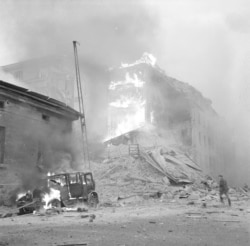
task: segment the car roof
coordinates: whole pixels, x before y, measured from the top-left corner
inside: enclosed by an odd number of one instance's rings
[[[90,172],[66,172],[67,173],[52,174],[54,175],[47,176],[47,178],[51,178],[59,176],[63,176],[73,174],[84,174],[82,175],[93,174]]]

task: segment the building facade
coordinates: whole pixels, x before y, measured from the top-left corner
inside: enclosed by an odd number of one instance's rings
[[[1,81],[0,82],[0,162],[9,166],[28,166],[32,167],[37,166],[41,168],[48,168],[56,162],[57,154],[61,152],[68,153],[69,155],[73,155],[72,149],[69,145],[69,140],[72,133],[72,122],[79,118],[79,113],[64,103],[56,100],[20,87]]]

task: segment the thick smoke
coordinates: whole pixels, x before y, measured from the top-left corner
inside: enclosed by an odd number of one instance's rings
[[[15,142],[12,144],[10,152],[12,153],[11,156],[15,155],[15,160],[19,160],[15,163],[12,163],[11,168],[15,169],[18,173],[18,175],[21,179],[22,183],[22,188],[26,189],[31,189],[38,185],[41,178],[49,172],[66,172],[74,169],[76,170],[83,167],[84,163],[81,152],[81,148],[82,146],[75,135],[69,132],[65,132],[66,127],[65,126],[66,122],[60,122],[56,121],[47,123],[38,117],[39,113],[36,114],[29,110],[21,110],[23,111],[15,116],[18,117],[18,125],[15,126]]]
[[[11,40],[7,45],[13,57],[13,61],[16,61],[53,53],[58,53],[71,52],[72,48],[72,41],[77,40],[81,44],[79,54],[81,56],[93,60],[98,64],[113,65],[120,64],[121,61],[137,59],[144,51],[150,49],[150,44],[154,41],[153,32],[156,27],[157,20],[151,16],[142,4],[138,3],[129,2],[125,4],[123,1],[41,1],[23,1],[19,3],[10,1],[8,4],[2,4],[1,9],[5,9],[2,19],[4,23],[6,39]],[[11,26],[9,21],[11,18]]]
[[[81,66],[82,80],[84,84],[84,92],[87,120],[88,127],[90,138],[95,139],[101,139],[106,125],[106,113],[104,105],[106,104],[108,76],[106,72],[110,66],[117,66],[124,62],[128,62],[136,60],[144,51],[150,51],[155,38],[154,34],[158,27],[158,23],[157,18],[154,12],[150,13],[145,4],[141,1],[95,1],[23,1],[19,3],[13,1],[3,4],[2,9],[6,10],[2,14],[3,26],[5,30],[5,38],[11,41],[5,43],[13,58],[13,63],[27,59],[53,54],[68,54],[74,64],[72,40],[76,40],[81,44],[78,48],[79,61]],[[9,18],[10,15],[15,18]]]
[[[7,82],[18,86],[27,88],[27,85],[21,81],[16,78],[12,75],[8,73],[7,73],[0,68],[0,80],[5,81]]]
[[[79,51],[80,61],[84,60],[94,64],[91,69],[84,67],[82,71],[87,74],[87,92],[86,99],[88,119],[87,120],[91,130],[97,136],[103,133],[106,112],[99,105],[105,105],[106,84],[107,79],[102,71],[109,66],[116,66],[123,62],[129,62],[138,59],[144,51],[152,52],[158,59],[159,64],[170,76],[189,83],[202,92],[204,96],[212,99],[215,110],[227,120],[231,130],[227,133],[235,139],[235,145],[237,149],[249,149],[244,133],[249,132],[248,125],[244,122],[248,122],[249,108],[248,84],[249,77],[246,73],[249,69],[245,57],[249,52],[249,1],[240,0],[240,1],[221,0],[219,5],[217,0],[208,1],[184,0],[175,1],[171,0],[161,1],[117,1],[113,0],[105,1],[98,0],[94,1],[28,1],[1,1],[0,5],[1,29],[0,45],[4,43],[5,48],[9,54],[5,64],[53,53],[72,53],[72,40],[78,40],[81,44]],[[230,174],[240,170],[237,181],[239,181],[242,174],[247,169],[238,165],[244,161],[240,159],[233,160],[237,165],[231,165]],[[247,163],[248,155],[245,153],[244,163]],[[88,88],[95,92],[90,94]],[[96,66],[102,69],[95,70]]]

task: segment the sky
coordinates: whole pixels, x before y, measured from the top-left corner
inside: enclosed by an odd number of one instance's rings
[[[145,52],[152,53],[157,59],[158,65],[166,71],[167,75],[188,83],[200,91],[206,97],[212,100],[214,109],[222,116],[234,118],[240,114],[250,114],[250,86],[248,82],[250,78],[250,1],[244,0],[156,0],[135,1],[107,0],[25,0],[14,1],[9,0],[0,0],[0,66],[39,56],[61,52],[72,52],[72,40],[78,40],[81,44],[79,52],[82,56],[89,57],[99,63],[109,66],[116,66],[122,63],[132,62],[140,57]]]

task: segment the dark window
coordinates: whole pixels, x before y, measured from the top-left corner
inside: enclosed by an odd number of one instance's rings
[[[48,115],[42,114],[42,119],[46,121],[49,121],[50,117]]]
[[[0,163],[3,163],[4,161],[4,155],[5,147],[4,149],[5,145],[5,127],[0,126]]]
[[[0,101],[0,108],[4,108],[4,103],[5,105],[4,101]]]

